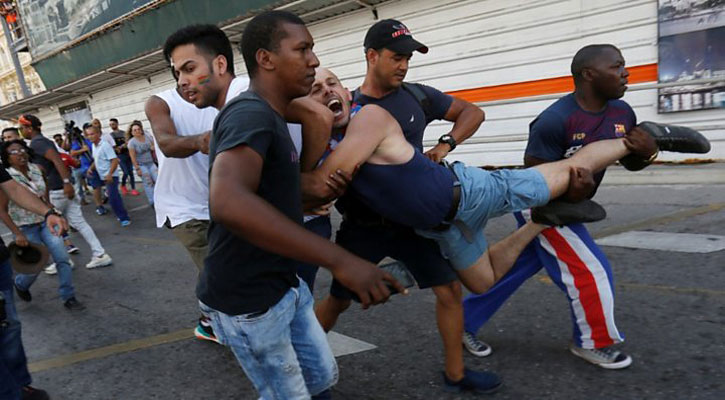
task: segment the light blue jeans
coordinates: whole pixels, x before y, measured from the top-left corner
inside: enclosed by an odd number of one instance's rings
[[[22,232],[30,242],[45,245],[56,265],[59,281],[59,294],[63,302],[74,296],[74,289],[72,281],[72,273],[69,261],[69,257],[63,242],[62,238],[53,235],[47,227],[45,223],[24,225],[19,227]],[[38,276],[38,274],[17,274],[15,278],[15,283],[21,290],[28,290]]]
[[[154,186],[157,179],[157,166],[153,163],[145,163],[139,164],[139,169],[141,169],[142,175],[141,177],[143,182],[144,187],[144,191],[147,197],[149,204],[153,206],[154,202]]]
[[[264,400],[285,400],[308,399],[313,395],[323,394],[337,382],[338,374],[337,365],[324,333],[316,318],[312,308],[313,298],[305,282],[301,280],[298,288],[291,288],[278,303],[262,314],[257,313],[232,316],[218,311],[200,302],[200,309],[209,315],[214,332],[221,343],[231,348],[249,379]]]

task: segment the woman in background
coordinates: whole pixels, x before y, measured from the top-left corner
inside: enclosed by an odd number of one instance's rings
[[[127,145],[132,163],[137,173],[142,179],[145,193],[151,206],[154,207],[154,186],[157,179],[157,167],[153,159],[154,143],[151,137],[145,134],[140,121],[133,121],[127,131]]]

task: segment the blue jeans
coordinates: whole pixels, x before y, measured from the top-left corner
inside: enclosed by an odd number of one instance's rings
[[[20,399],[22,387],[31,384],[31,378],[27,368],[27,362],[21,338],[21,327],[14,304],[12,284],[12,272],[10,260],[0,261],[0,290],[5,300],[6,325],[0,327],[0,399]]]
[[[307,286],[301,279],[299,287],[290,289],[279,302],[262,314],[256,313],[231,316],[215,310],[200,302],[200,309],[209,315],[215,334],[222,344],[230,347],[251,382],[264,400],[278,400],[309,399],[311,394],[329,396],[327,390],[337,382],[338,374],[336,362],[323,331],[316,318],[312,307],[313,299]]]
[[[141,169],[142,175],[142,179],[144,187],[144,190],[150,205],[154,205],[154,186],[157,179],[157,166],[153,163],[146,163],[142,164],[139,164],[139,169]]]
[[[53,235],[47,227],[45,223],[39,223],[35,224],[25,225],[19,227],[22,232],[27,238],[29,242],[41,244],[46,246],[56,265],[59,281],[59,294],[63,302],[74,296],[74,288],[72,282],[72,273],[69,261],[69,257],[64,244],[62,238]],[[28,290],[37,278],[38,274],[17,274],[15,278],[15,284],[21,289]]]
[[[123,203],[123,201],[119,192],[119,182],[118,177],[113,177],[113,184],[106,184],[107,191],[110,204],[117,218],[121,221],[126,221],[130,219]]]
[[[135,189],[135,179],[133,171],[133,167],[131,159],[129,153],[123,153],[118,156],[119,160],[119,164],[121,169],[123,173],[122,184],[124,186],[126,185],[126,181],[128,180],[132,189]]]

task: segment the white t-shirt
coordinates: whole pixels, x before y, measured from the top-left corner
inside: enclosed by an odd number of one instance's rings
[[[100,140],[98,144],[93,143],[92,151],[96,169],[102,181],[107,176],[110,171],[111,163],[112,159],[118,158],[112,146],[108,143],[102,140]],[[120,166],[117,166],[113,172],[112,176],[119,177]]]
[[[154,199],[157,226],[162,227],[168,218],[171,228],[193,219],[202,220],[209,220],[208,200],[209,196],[208,181],[208,156],[199,152],[185,158],[169,158],[164,155],[154,137],[157,158],[159,163],[158,178],[155,184]],[[218,111],[212,107],[201,109],[183,99],[174,88],[155,95],[165,101],[170,111],[170,115],[179,136],[197,135],[211,130]],[[250,82],[246,76],[235,77],[231,83],[227,93],[226,103],[248,88]]]

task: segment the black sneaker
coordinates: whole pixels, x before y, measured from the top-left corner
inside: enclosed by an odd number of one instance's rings
[[[72,311],[77,311],[84,310],[85,306],[81,303],[74,297],[70,298],[64,302],[64,306],[68,309]]]
[[[710,152],[711,147],[710,142],[700,133],[693,129],[681,126],[662,124],[649,121],[644,121],[637,126],[651,135],[655,140],[660,150],[673,152],[688,153],[697,153],[701,154]]]
[[[533,222],[546,225],[554,226],[558,226],[576,223],[596,222],[606,218],[606,212],[602,206],[591,200],[586,200],[576,203],[572,203],[556,199],[543,206],[532,208],[531,215]]]
[[[493,393],[501,387],[502,382],[498,375],[494,373],[483,371],[484,372],[474,371],[466,368],[464,371],[464,378],[457,382],[450,381],[444,372],[443,374],[444,380],[444,390],[451,393],[470,392],[481,393],[486,394]]]
[[[49,400],[50,398],[47,392],[43,390],[31,387],[32,386],[24,386],[21,391],[21,400]]]
[[[14,283],[13,285],[15,289],[16,293],[21,300],[28,302],[32,301],[32,296],[29,290],[25,290],[21,289]]]

